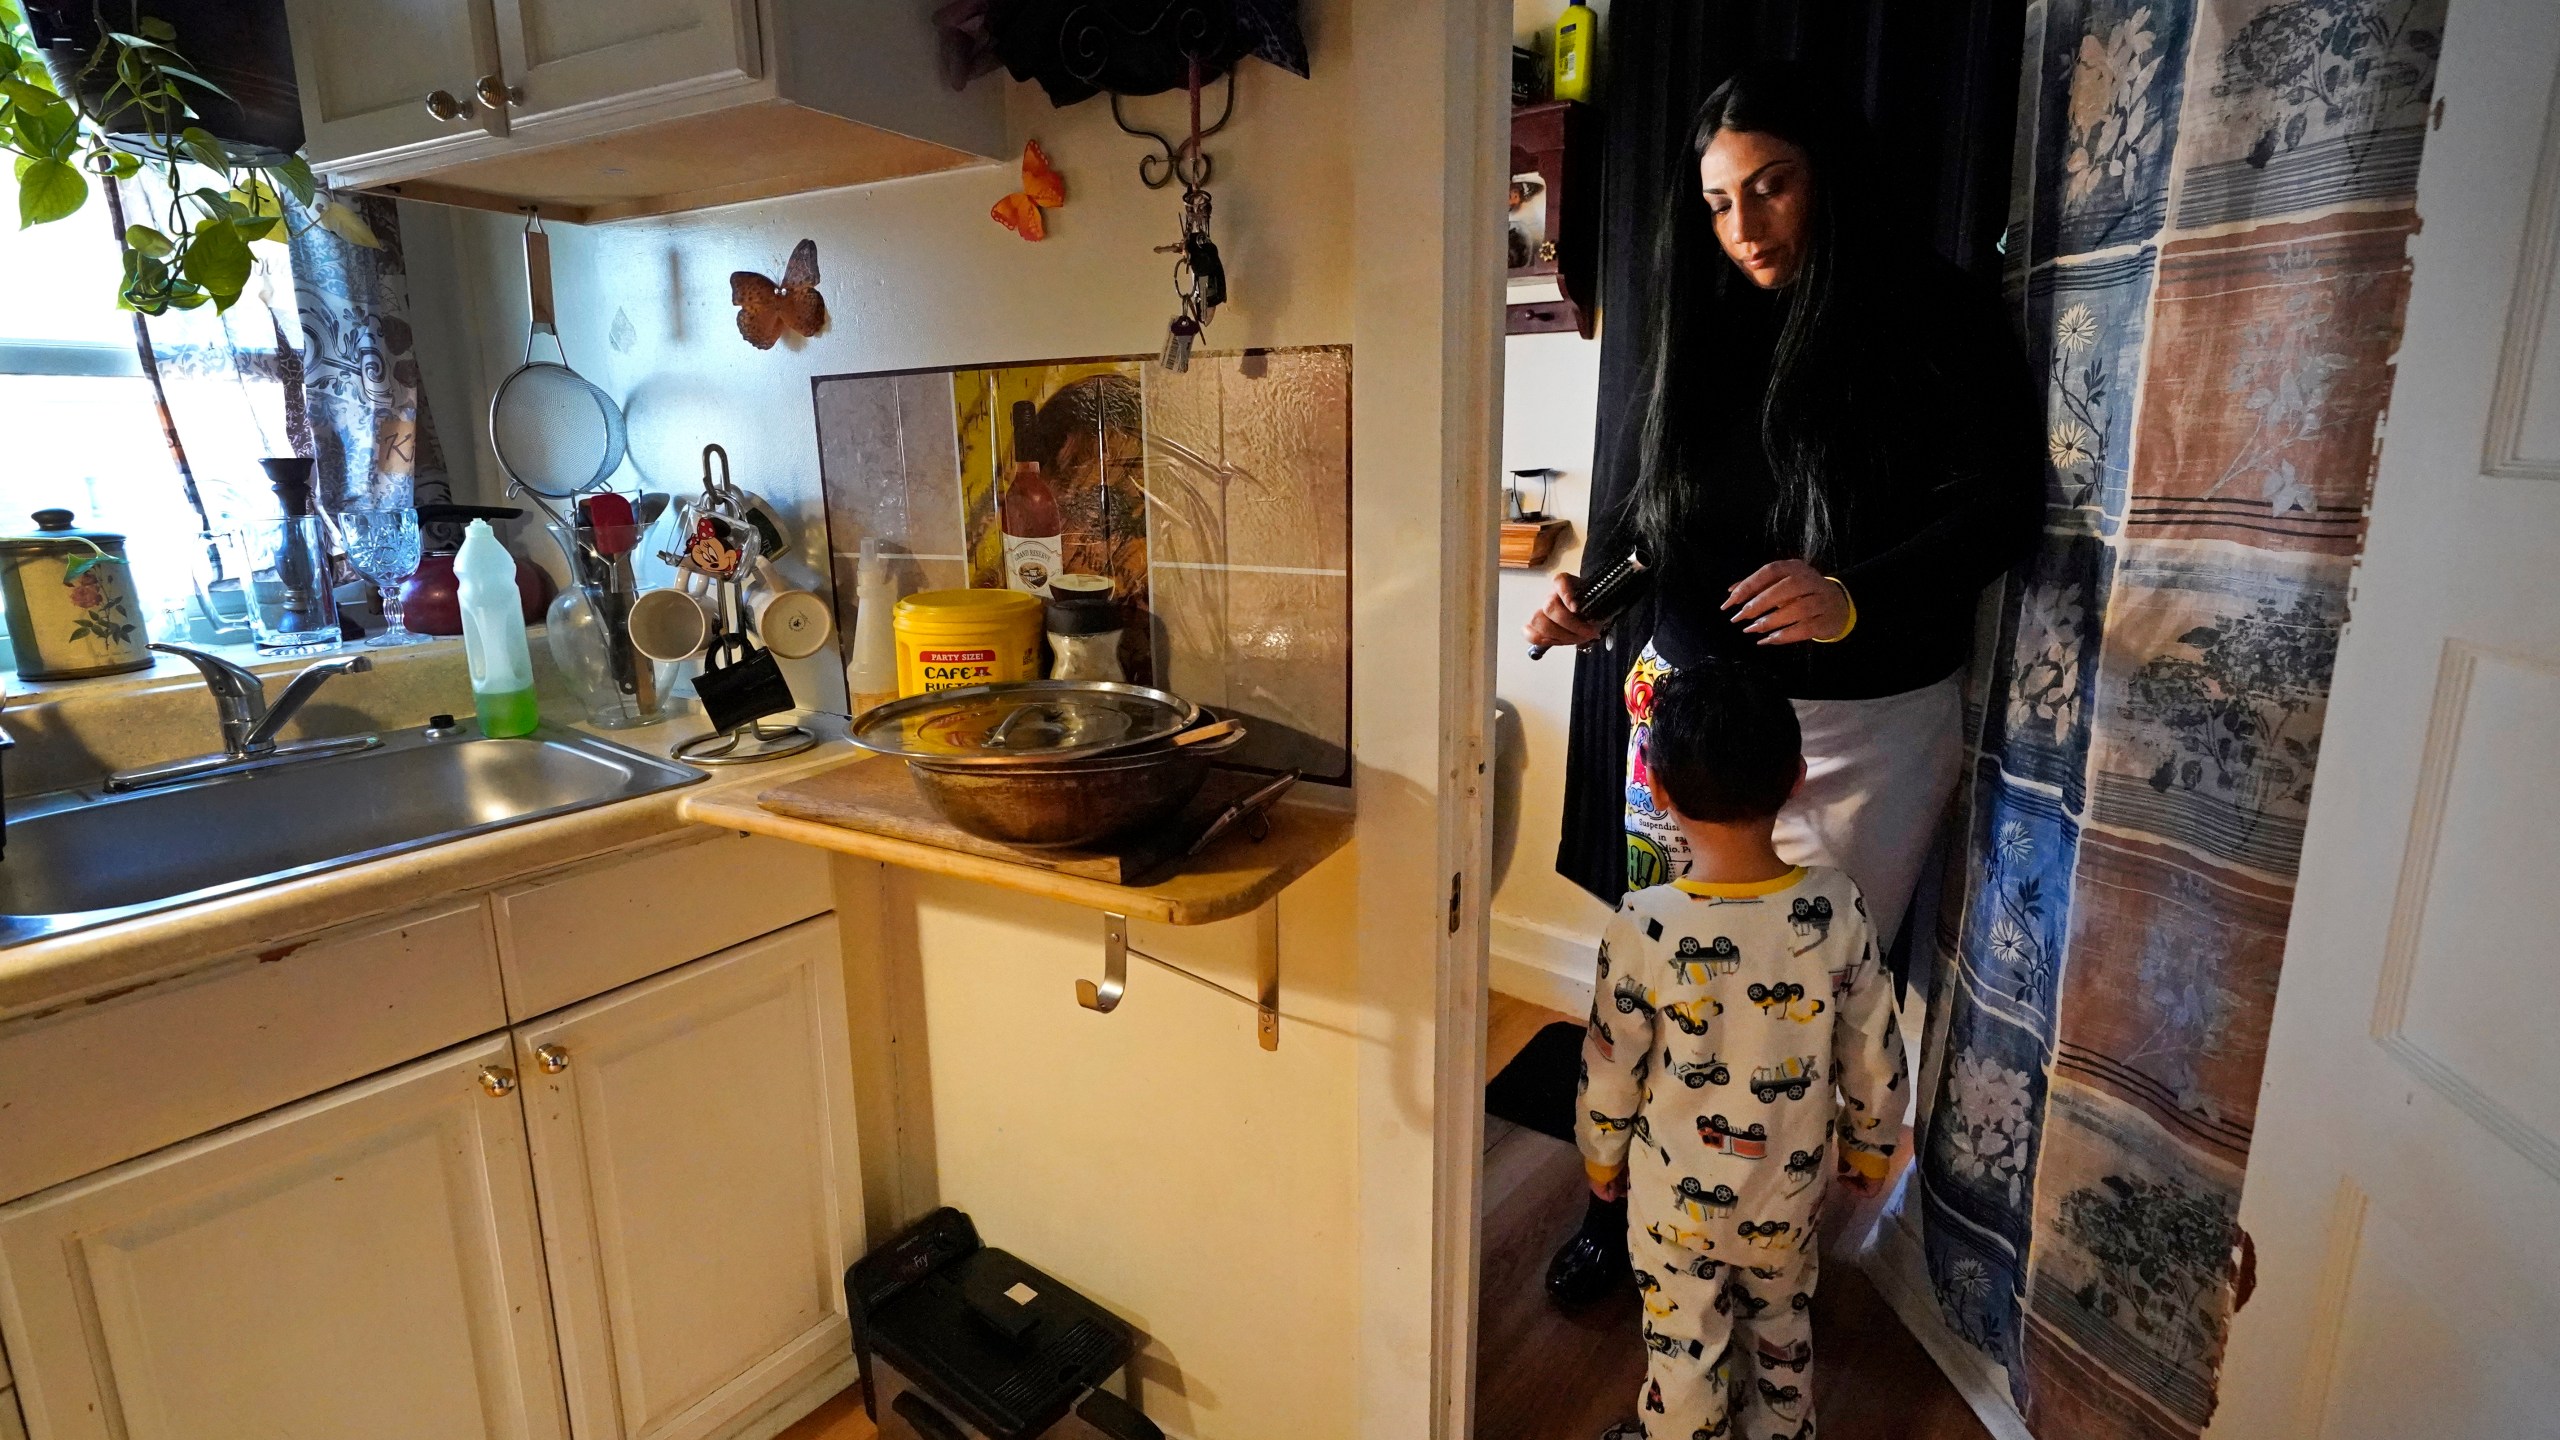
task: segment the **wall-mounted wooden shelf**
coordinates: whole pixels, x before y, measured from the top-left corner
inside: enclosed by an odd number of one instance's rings
[[[1268,811],[1269,831],[1261,841],[1232,832],[1198,857],[1180,862],[1167,877],[1144,885],[1120,885],[1056,870],[1029,857],[1006,859],[889,833],[791,817],[765,808],[757,798],[774,783],[767,777],[748,776],[692,789],[679,812],[691,821],[789,840],[844,854],[1039,895],[1104,912],[1179,926],[1200,925],[1252,913],[1345,845],[1351,836],[1353,815],[1313,802],[1285,801]],[[864,756],[845,760],[846,765],[897,766],[895,760]]]

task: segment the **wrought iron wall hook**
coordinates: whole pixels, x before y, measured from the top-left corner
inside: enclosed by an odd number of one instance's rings
[[[1143,155],[1140,161],[1141,182],[1150,190],[1161,189],[1179,179],[1186,189],[1198,189],[1209,184],[1213,168],[1211,158],[1196,143],[1221,131],[1232,116],[1235,100],[1235,74],[1232,68],[1225,72],[1225,95],[1216,121],[1201,127],[1195,140],[1178,142],[1166,134],[1130,124],[1122,111],[1122,96],[1115,92],[1109,95],[1112,117],[1122,132],[1153,142],[1162,153]]]

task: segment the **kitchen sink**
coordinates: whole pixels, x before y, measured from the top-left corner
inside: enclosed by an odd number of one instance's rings
[[[125,919],[519,824],[678,788],[704,778],[701,772],[573,731],[545,726],[526,738],[488,739],[460,727],[387,732],[378,748],[122,794],[91,787],[10,799],[7,808],[5,858],[0,858],[0,947]]]

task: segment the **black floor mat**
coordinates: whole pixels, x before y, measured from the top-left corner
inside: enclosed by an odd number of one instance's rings
[[[1490,1115],[1567,1142],[1574,1141],[1574,1103],[1578,1085],[1585,1026],[1574,1022],[1556,1022],[1541,1029],[1486,1087],[1486,1111]]]

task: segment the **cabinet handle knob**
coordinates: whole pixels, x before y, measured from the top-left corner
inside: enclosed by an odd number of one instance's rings
[[[494,73],[480,77],[476,83],[476,93],[480,103],[495,111],[522,104],[524,97],[521,87],[506,85],[500,76]]]
[[[557,1074],[568,1068],[570,1061],[569,1052],[557,1044],[544,1044],[536,1047],[534,1052],[539,1068],[546,1074]]]
[[[471,100],[457,97],[447,90],[437,89],[428,93],[424,101],[427,110],[437,121],[449,123],[467,117],[472,113],[474,106]]]
[[[513,1092],[517,1084],[516,1074],[511,1068],[491,1065],[482,1067],[479,1072],[479,1080],[483,1089],[491,1096],[502,1098]]]

